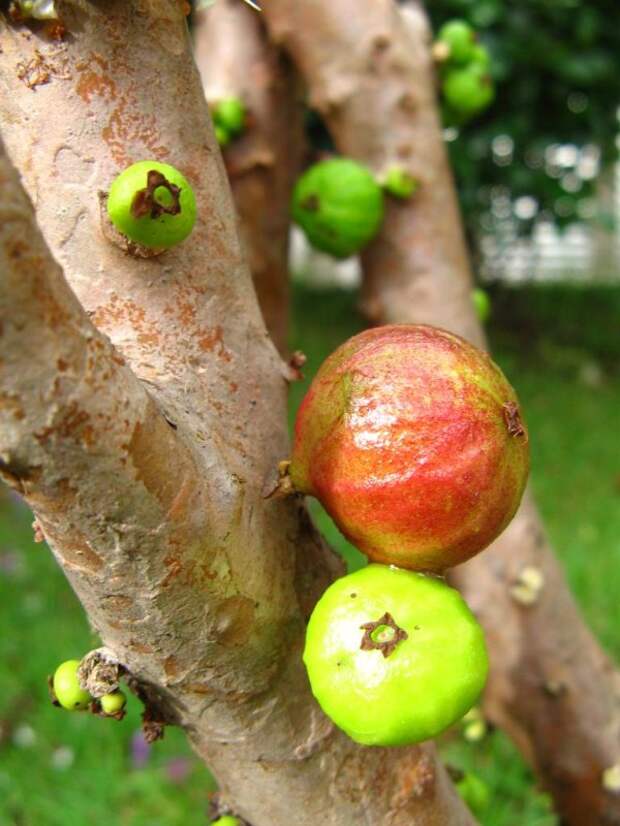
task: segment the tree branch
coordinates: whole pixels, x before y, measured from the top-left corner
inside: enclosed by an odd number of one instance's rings
[[[87,313],[81,311],[39,236],[32,214],[3,155],[0,170],[0,201],[3,281],[0,347],[0,451],[3,473],[28,501],[97,631],[166,719],[182,725],[197,752],[209,763],[232,807],[256,826],[309,825],[328,820],[335,826],[370,823],[470,826],[473,821],[454,792],[430,745],[409,749],[362,749],[332,727],[312,700],[301,658],[305,617],[338,567],[315,533],[297,500],[264,501],[263,482],[286,451],[285,383],[282,365],[267,337],[240,254],[226,179],[212,134],[179,3],[162,0],[112,0],[104,4],[56,1],[67,35],[61,43],[48,40],[43,29],[3,25],[0,59],[3,88],[0,104],[9,154],[18,161],[48,242]],[[102,237],[96,196],[125,164],[152,155],[175,163],[195,185],[201,219],[189,240],[175,250],[145,261],[121,252]]]
[[[288,50],[308,84],[311,104],[323,114],[340,151],[363,162],[378,172],[390,164],[401,164],[421,182],[419,192],[409,201],[390,203],[381,233],[363,254],[365,307],[375,322],[432,323],[452,330],[484,347],[484,337],[472,308],[470,270],[436,108],[427,23],[420,9],[409,12],[406,23],[392,0],[372,0],[334,3],[309,0],[269,0],[264,12],[274,39]],[[492,656],[492,671],[486,707],[491,718],[503,726],[534,763],[567,823],[582,826],[620,822],[620,798],[603,787],[603,772],[618,761],[620,715],[616,691],[617,675],[578,615],[558,565],[542,535],[539,517],[528,499],[507,531],[481,556],[456,571],[455,576],[486,628]],[[515,587],[528,565],[540,570],[545,585],[529,608],[515,600]]]
[[[239,0],[219,0],[214,6],[195,15],[195,55],[208,102],[232,96],[241,98],[247,107],[248,115],[245,132],[225,149],[224,157],[240,222],[240,228],[262,313],[272,338],[283,355],[287,352],[289,301],[288,245],[292,189],[300,167],[303,148],[303,111],[294,75],[287,60],[279,50],[268,42],[260,15]]]

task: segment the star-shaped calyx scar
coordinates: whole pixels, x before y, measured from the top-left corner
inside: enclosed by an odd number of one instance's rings
[[[390,613],[387,612],[376,621],[366,623],[360,626],[365,632],[362,638],[360,650],[371,650],[375,649],[380,650],[385,659],[393,652],[400,642],[407,639],[408,635],[406,631],[398,626]]]

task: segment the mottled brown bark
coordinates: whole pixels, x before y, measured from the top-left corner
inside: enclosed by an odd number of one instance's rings
[[[183,16],[184,3],[168,0],[56,1],[68,34],[60,43],[47,38],[44,28],[9,25],[0,17],[0,117],[9,157],[20,170],[46,242],[65,274],[69,289],[42,238],[4,149],[0,148],[0,462],[3,477],[23,494],[105,645],[133,675],[169,722],[178,723],[215,773],[228,803],[256,826],[370,823],[429,826],[473,824],[429,746],[409,749],[363,749],[332,728],[312,700],[300,656],[305,617],[338,566],[314,532],[299,501],[263,499],[263,485],[287,450],[285,369],[266,333],[240,248],[226,176],[212,131]],[[104,238],[98,196],[126,164],[151,157],[171,162],[184,172],[196,190],[200,218],[188,241],[156,258],[135,258]]]
[[[240,223],[241,234],[262,313],[271,336],[282,355],[287,353],[288,339],[289,297],[288,246],[292,189],[300,168],[303,146],[303,110],[295,76],[288,61],[280,51],[267,40],[261,16],[240,0],[219,0],[214,6],[197,14],[195,22],[195,56],[209,103],[231,96],[240,97],[248,109],[245,131],[224,149],[224,158]]]
[[[381,234],[363,253],[365,309],[374,322],[425,322],[448,328],[483,347],[486,341],[472,309],[469,264],[437,112],[427,24],[422,10],[412,4],[404,15],[391,0],[354,0],[336,3],[325,0],[270,0],[264,9],[274,40],[288,49],[308,85],[310,101],[324,117],[340,151],[363,162],[377,172],[394,163],[401,164],[421,182],[419,192],[409,201],[390,201]],[[508,732],[534,764],[567,823],[586,826],[620,823],[620,797],[603,787],[603,772],[620,759],[620,718],[617,674],[580,618],[561,571],[541,530],[540,519],[528,498],[511,525],[486,553],[455,571],[455,578],[484,624],[491,651],[492,671],[486,698],[487,714]],[[529,565],[534,569],[534,579],[539,582],[533,603],[526,606],[519,582]]]

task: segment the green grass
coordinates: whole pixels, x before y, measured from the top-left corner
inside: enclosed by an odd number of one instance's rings
[[[132,763],[132,738],[139,728],[139,704],[131,697],[128,717],[121,723],[60,711],[48,702],[45,678],[61,660],[79,656],[97,644],[70,589],[45,546],[33,544],[28,511],[5,500],[0,508],[0,826],[178,826],[204,826],[211,780],[205,768],[192,758],[181,732],[168,729],[164,741],[154,746],[144,767]],[[615,597],[620,590],[620,467],[617,456],[618,411],[620,407],[620,340],[614,340],[620,314],[620,291],[527,290],[498,292],[494,297],[495,313],[490,332],[497,358],[520,393],[530,426],[533,455],[533,483],[548,530],[588,621],[610,652],[620,659],[620,605]],[[442,746],[449,763],[476,772],[491,788],[491,804],[480,820],[483,826],[551,826],[556,823],[545,797],[535,791],[533,778],[506,738],[496,731],[477,744],[468,744],[457,734]],[[291,410],[295,409],[313,372],[332,349],[364,325],[355,313],[355,295],[336,291],[313,292],[296,288],[293,345],[307,353],[306,381],[293,385]],[[355,567],[364,561],[345,541],[315,503],[312,508],[329,540]]]

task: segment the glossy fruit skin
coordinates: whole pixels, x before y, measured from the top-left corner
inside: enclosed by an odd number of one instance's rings
[[[155,249],[167,249],[180,243],[192,232],[196,219],[196,204],[193,190],[186,178],[173,166],[153,160],[146,160],[131,165],[118,175],[113,182],[108,193],[107,206],[108,215],[115,227],[127,238],[145,247]],[[153,170],[161,173],[169,183],[180,188],[179,199],[180,212],[176,214],[163,213],[153,218],[149,213],[138,218],[131,212],[136,194],[147,187],[148,173]],[[169,192],[161,187],[162,191],[156,191],[164,206],[169,206],[173,199]]]
[[[481,288],[476,288],[472,290],[472,299],[477,316],[479,320],[482,324],[486,323],[489,319],[491,315],[491,302],[488,293]]]
[[[493,82],[485,67],[477,63],[473,63],[463,68],[451,69],[445,76],[443,82],[443,94],[447,105],[458,113],[471,116],[480,112],[488,107],[493,101],[495,94]]]
[[[114,715],[121,711],[126,706],[126,696],[122,691],[118,690],[103,696],[99,700],[102,711],[108,715]]]
[[[53,676],[52,683],[55,696],[58,702],[63,708],[73,711],[83,710],[87,708],[92,699],[91,695],[80,686],[77,675],[77,671],[80,664],[80,660],[69,660],[62,663],[56,670]]]
[[[394,746],[416,743],[432,738],[460,719],[475,702],[484,686],[488,669],[488,659],[482,630],[459,593],[437,578],[382,565],[370,565],[336,581],[325,591],[310,617],[303,656],[313,693],[325,713],[355,741],[368,745]],[[380,649],[363,649],[364,625],[378,621],[387,612],[406,635],[386,657]]]
[[[514,391],[500,370],[484,352],[451,333],[425,325],[391,325],[369,329],[343,343],[321,366],[298,410],[289,475],[295,489],[317,497],[345,536],[373,561],[415,570],[440,572],[475,555],[497,537],[513,517],[523,493],[529,469],[528,438]]]
[[[292,206],[292,218],[304,231],[309,241],[313,246],[338,258],[345,258],[357,252],[371,240],[378,230],[383,219],[384,203],[382,190],[370,172],[363,166],[352,160],[344,158],[334,158],[317,163],[311,167],[298,179],[293,193]]]
[[[464,64],[471,60],[473,55],[476,44],[476,38],[474,30],[465,20],[455,19],[445,23],[438,32],[437,39],[449,47],[449,60],[455,64]]]
[[[212,822],[211,826],[240,826],[240,822],[238,818],[230,815],[225,815]]]

